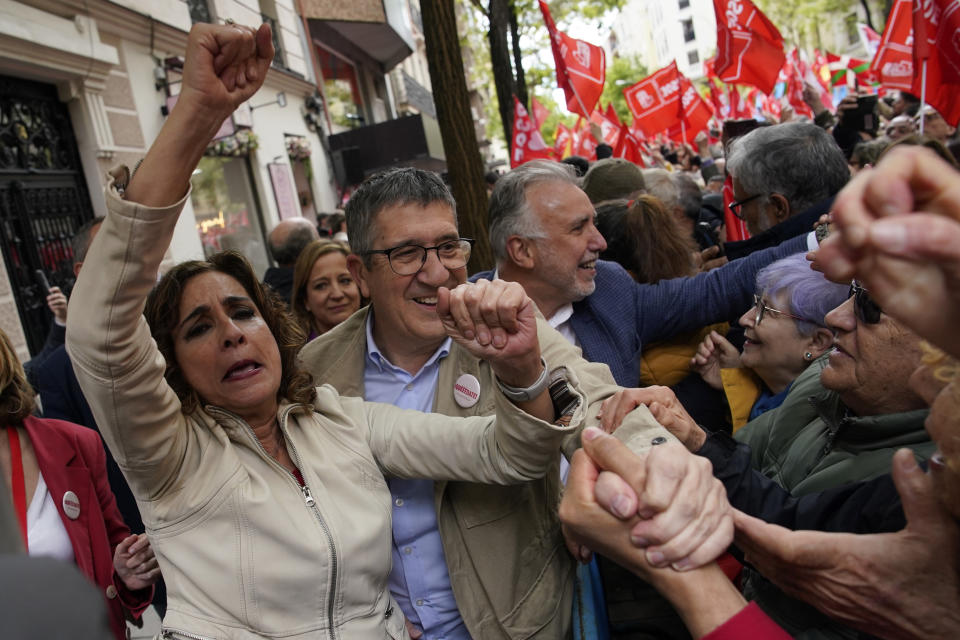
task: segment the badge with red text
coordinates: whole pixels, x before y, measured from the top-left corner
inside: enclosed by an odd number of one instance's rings
[[[66,491],[63,496],[62,503],[63,511],[68,518],[75,520],[80,516],[80,503],[76,494],[72,491]]]
[[[454,385],[454,396],[458,405],[464,408],[468,408],[473,406],[479,401],[480,388],[480,384],[477,378],[470,374],[462,374],[456,381]]]

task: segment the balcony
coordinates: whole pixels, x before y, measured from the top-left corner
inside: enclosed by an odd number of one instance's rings
[[[394,166],[409,166],[440,172],[447,169],[438,123],[430,117],[417,114],[351,130],[328,138],[334,162],[334,170],[337,181],[342,188],[359,184],[363,179],[379,170]]]
[[[327,45],[354,60],[369,60],[376,63],[384,73],[395,67],[414,50],[413,36],[404,15],[403,0],[302,0],[303,14],[308,20],[311,38]]]

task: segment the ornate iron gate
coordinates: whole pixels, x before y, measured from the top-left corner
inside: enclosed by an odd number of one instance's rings
[[[94,217],[66,105],[59,101],[55,86],[10,77],[0,76],[0,245],[31,354],[42,348],[52,317],[46,307],[45,294],[36,280],[35,270],[42,269],[50,283],[69,293],[74,281],[70,240],[77,227]]]

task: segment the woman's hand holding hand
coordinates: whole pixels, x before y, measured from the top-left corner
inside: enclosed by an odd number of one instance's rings
[[[160,578],[160,569],[146,534],[132,534],[119,543],[115,549],[113,562],[115,571],[129,589],[134,591],[146,588],[154,584]]]

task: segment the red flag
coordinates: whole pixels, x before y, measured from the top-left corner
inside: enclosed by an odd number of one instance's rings
[[[816,48],[814,51],[814,60],[811,65],[812,70],[814,75],[818,81],[820,86],[826,91],[830,91],[831,85],[830,86],[831,74],[829,68],[829,63],[826,57]]]
[[[912,91],[914,74],[912,32],[912,0],[896,0],[891,11],[876,54],[872,61],[870,68],[877,76],[881,84],[885,87],[907,91]]]
[[[794,47],[784,66],[785,73],[787,81],[786,94],[789,103],[793,108],[797,115],[809,117],[810,119],[814,119],[814,114],[808,105],[803,101],[803,93],[804,83],[799,71],[799,56],[796,48]]]
[[[535,125],[539,130],[549,115],[548,109],[539,102],[535,97],[531,97],[531,109],[533,118],[535,122]]]
[[[511,169],[533,159],[553,159],[552,150],[546,146],[538,129],[532,121],[522,103],[514,96],[515,111],[512,137],[513,143],[511,153]]]
[[[591,121],[599,126],[601,130],[601,135],[604,142],[615,148],[619,142],[620,130],[620,125],[619,121],[613,121],[605,114],[596,109],[591,116]]]
[[[686,136],[682,141],[691,143],[699,132],[707,129],[709,121],[713,115],[713,111],[700,95],[694,86],[686,77],[681,74],[680,78],[681,92],[681,118],[684,125],[681,130],[685,132]]]
[[[539,5],[550,36],[558,80],[558,86],[564,90],[568,110],[588,118],[595,107],[601,95],[605,79],[605,54],[602,48],[571,37],[557,30],[548,8],[544,0],[539,0]]]
[[[615,123],[619,127],[623,125],[619,117],[611,102],[611,103],[608,103],[607,108],[605,114],[608,120]]]
[[[590,129],[589,123],[586,119],[579,118],[573,132],[573,145],[572,154],[583,157],[590,161],[596,160],[596,150],[597,142]]]
[[[782,112],[782,105],[779,99],[769,95],[763,97],[763,110],[771,114],[778,120],[781,118]]]
[[[811,89],[817,92],[821,102],[827,110],[834,111],[834,106],[831,93],[822,83],[822,81],[815,75],[811,66],[807,60],[806,54],[802,51],[794,49],[795,62],[797,67],[798,74],[802,83],[811,87]]]
[[[634,116],[634,125],[640,128],[649,136],[653,136],[675,124],[679,115],[680,83],[680,75],[675,61],[669,65],[624,90],[627,104]]]
[[[732,176],[728,173],[725,179],[722,192],[724,205],[724,220],[727,242],[733,242],[748,239],[750,235],[745,222],[734,215],[729,206],[734,200],[733,193]]]
[[[562,122],[557,126],[554,148],[555,157],[561,159],[571,155],[570,148],[570,144],[572,140],[572,131]]]
[[[645,168],[647,166],[643,158],[640,148],[640,143],[630,130],[626,125],[621,125],[619,138],[619,142],[614,151],[614,157],[625,159],[638,165]]]
[[[714,0],[717,29],[717,52],[714,68],[718,77],[727,82],[755,86],[765,93],[772,93],[777,79],[777,74],[785,59],[782,36],[778,30],[750,0]]]
[[[915,72],[912,93],[920,96],[922,88],[922,65],[926,63],[926,101],[939,111],[945,120],[955,127],[960,121],[960,52],[956,49],[960,40],[960,5],[952,0],[928,0],[915,6],[913,13],[914,41],[913,63]]]

